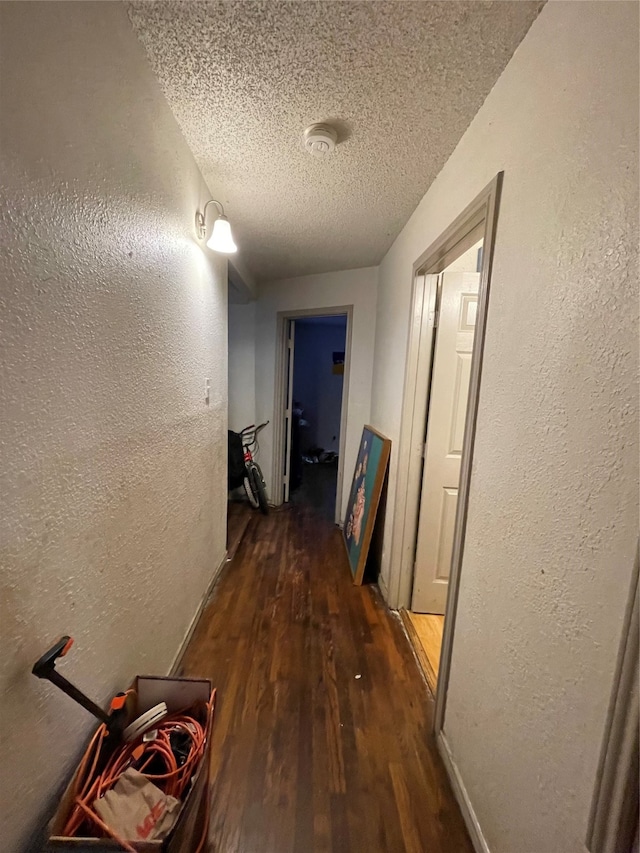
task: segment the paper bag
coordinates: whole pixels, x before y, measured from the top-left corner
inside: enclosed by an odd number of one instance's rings
[[[129,768],[121,776],[113,788],[93,803],[95,810],[107,826],[123,839],[129,841],[143,841],[162,840],[168,835],[178,816],[181,805],[180,801],[173,797],[165,794],[144,776],[133,768]]]

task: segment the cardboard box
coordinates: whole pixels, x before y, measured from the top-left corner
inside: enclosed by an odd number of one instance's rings
[[[213,709],[208,715],[203,714],[202,723],[205,727],[206,735],[205,751],[190,790],[183,804],[177,821],[168,837],[163,841],[131,842],[132,846],[141,853],[194,853],[208,826],[209,812],[209,801],[208,790]],[[208,702],[211,692],[211,685],[208,679],[198,679],[138,676],[132,686],[137,692],[136,703],[130,716],[129,722],[162,701],[167,703],[169,714],[180,712],[191,705],[201,701]],[[66,850],[79,853],[112,853],[123,849],[115,840],[106,838],[64,837],[62,833],[73,804],[73,793],[77,770],[65,791],[59,806],[49,826],[49,840],[47,849],[51,851]]]

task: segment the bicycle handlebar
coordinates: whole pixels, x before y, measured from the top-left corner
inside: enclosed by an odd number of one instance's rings
[[[244,437],[253,433],[255,436],[271,422],[268,420],[257,427],[253,424],[242,429],[239,434]]]

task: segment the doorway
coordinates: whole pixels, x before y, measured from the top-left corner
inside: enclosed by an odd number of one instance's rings
[[[482,263],[483,236],[449,263],[442,272],[436,274],[436,299],[427,413],[411,602],[407,612],[408,630],[432,693],[436,693],[444,624],[444,618],[452,555],[465,426],[472,362]]]
[[[449,749],[443,729],[465,537],[494,245],[503,172],[497,175],[414,264],[409,339],[397,467],[396,513],[394,518],[388,596],[389,605],[400,610],[408,634],[435,695],[433,728],[443,760],[452,774]],[[428,629],[423,629],[423,642],[430,646],[428,658],[418,635],[421,611],[427,611]]]
[[[351,305],[315,311],[309,310],[278,315],[279,338],[274,426],[274,471],[281,471],[281,502],[310,508],[317,515],[340,525],[342,506],[342,490],[350,357]]]
[[[316,514],[333,521],[336,514],[337,489],[347,324],[347,315],[328,316],[291,319],[293,343],[293,369],[290,460],[289,499],[293,504],[311,507]]]

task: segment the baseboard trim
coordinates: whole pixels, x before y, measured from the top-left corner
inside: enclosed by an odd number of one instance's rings
[[[437,677],[423,647],[407,609],[402,608],[399,612],[400,619],[416,660],[432,697],[435,700],[437,685]]]
[[[213,574],[211,579],[185,634],[176,654],[169,670],[169,675],[174,676],[178,672],[184,655],[205,607],[211,596],[222,569],[227,563],[228,552],[225,550],[222,559]]]
[[[458,769],[452,756],[451,751],[443,731],[440,731],[437,737],[437,745],[453,790],[454,794],[459,806],[476,853],[490,853],[490,849],[484,836],[481,827]]]
[[[377,579],[377,583],[380,590],[387,606],[389,606],[389,592],[387,582],[381,572]]]

